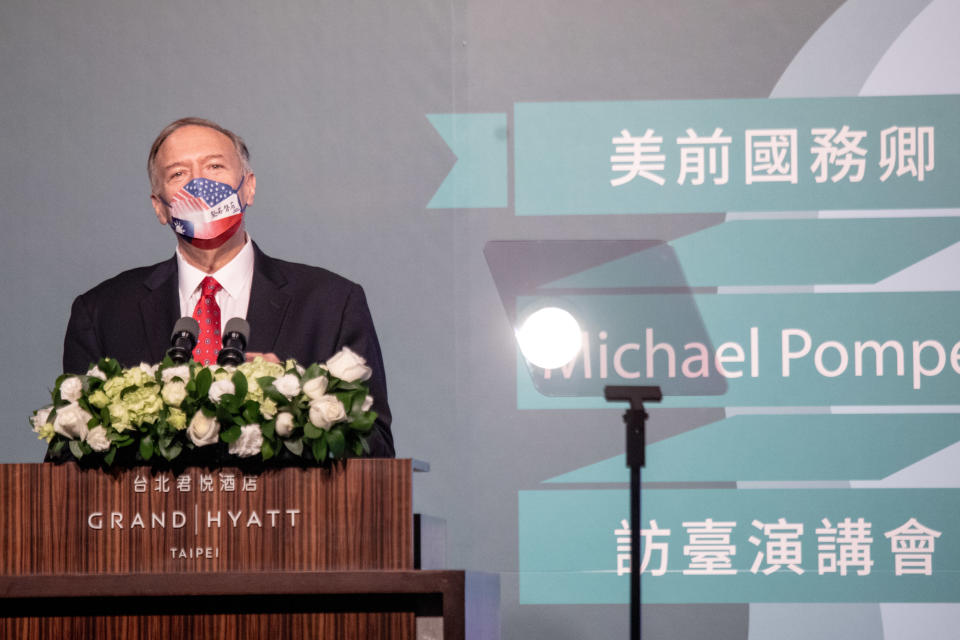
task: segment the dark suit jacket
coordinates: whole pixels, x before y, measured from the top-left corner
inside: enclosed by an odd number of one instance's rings
[[[265,255],[254,243],[255,263],[247,319],[251,328],[248,351],[273,352],[282,359],[293,358],[305,365],[324,361],[346,345],[364,358],[373,371],[369,385],[378,419],[368,439],[372,456],[391,457],[395,455],[390,425],[391,421],[381,352],[362,287],[325,269],[275,259]],[[170,334],[180,314],[176,256],[155,265],[126,271],[81,295],[74,301],[65,337],[63,363],[65,373],[85,373],[90,365],[106,355],[116,359],[125,367],[135,366],[141,362],[156,363],[162,360],[170,343]]]

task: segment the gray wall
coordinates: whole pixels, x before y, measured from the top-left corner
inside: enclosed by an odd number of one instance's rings
[[[0,194],[0,212],[4,225],[0,311],[4,434],[3,462],[39,462],[45,450],[29,430],[25,416],[45,402],[44,391],[59,373],[63,333],[73,297],[123,269],[163,260],[173,254],[174,236],[157,222],[149,205],[145,158],[152,137],[169,121],[189,114],[212,118],[246,137],[259,188],[246,222],[253,238],[271,255],[326,267],[364,284],[378,330],[387,370],[398,456],[430,460],[432,471],[415,479],[417,509],[448,518],[450,565],[502,572],[504,638],[625,638],[627,609],[622,606],[519,606],[517,599],[517,491],[536,487],[544,479],[623,451],[618,411],[517,411],[515,344],[482,250],[490,240],[655,238],[667,240],[722,221],[723,213],[685,216],[515,217],[511,209],[430,210],[425,207],[456,159],[425,117],[432,113],[507,112],[519,101],[736,98],[769,97],[809,38],[833,15],[841,0],[704,2],[406,0],[399,2],[186,2],[5,0],[0,6]],[[748,605],[653,607],[647,622],[653,637],[747,638]],[[820,75],[854,96],[874,58],[808,70],[803,78]],[[876,20],[893,38],[926,3],[878,3],[898,15]],[[856,66],[851,83],[836,78]],[[669,420],[698,422],[687,414]]]

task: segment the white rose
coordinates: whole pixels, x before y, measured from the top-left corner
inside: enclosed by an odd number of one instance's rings
[[[74,403],[57,409],[56,417],[53,424],[55,432],[71,439],[85,439],[88,433],[88,428],[87,424],[92,418],[91,414],[82,409],[78,404]]]
[[[294,420],[293,415],[289,412],[284,411],[277,415],[275,427],[276,434],[281,437],[287,437],[291,434],[294,427]]]
[[[160,364],[149,365],[145,362],[141,362],[139,366],[140,369],[152,377],[155,377],[157,371]]]
[[[219,434],[220,427],[215,417],[209,417],[204,415],[202,411],[197,411],[191,420],[187,430],[188,437],[197,446],[206,446],[217,442]]]
[[[89,369],[86,375],[89,377],[97,378],[101,380],[106,381],[107,378],[105,373],[96,365],[95,365]]]
[[[309,412],[309,420],[315,426],[321,429],[328,430],[336,423],[347,418],[343,404],[334,395],[326,395],[315,401],[311,402]]]
[[[374,400],[371,395],[367,395],[364,400],[361,406],[361,412],[367,412],[372,408]]]
[[[111,447],[111,443],[107,437],[106,429],[102,426],[97,426],[92,429],[90,429],[86,437],[86,441],[93,450],[99,452],[107,451]]]
[[[320,398],[325,394],[328,384],[328,379],[322,375],[309,380],[303,384],[303,393],[312,401],[318,400]]]
[[[235,386],[231,380],[217,380],[212,383],[208,395],[209,399],[214,403],[219,403],[221,396],[225,394],[235,394]]]
[[[74,403],[78,401],[82,395],[83,384],[79,377],[72,376],[63,380],[60,387],[60,395],[62,399],[68,401],[66,402]]]
[[[161,392],[161,396],[164,402],[170,406],[176,407],[180,407],[183,401],[187,396],[186,383],[178,381],[172,381],[164,384]]]
[[[188,381],[190,373],[189,366],[187,365],[181,365],[174,367],[170,367],[163,370],[161,374],[163,383],[167,383],[172,382],[173,378],[177,377],[184,381]]]
[[[273,384],[277,391],[284,395],[287,399],[291,399],[300,393],[301,389],[299,379],[293,373],[288,373],[274,380]]]
[[[365,359],[354,352],[347,347],[343,347],[339,352],[326,361],[325,366],[328,371],[334,376],[348,382],[364,381],[370,378],[372,371],[366,364]]]
[[[259,423],[241,426],[241,434],[239,438],[228,446],[228,450],[230,454],[240,457],[249,457],[260,453],[263,440]]]
[[[51,405],[37,410],[35,415],[31,417],[34,432],[39,433],[43,426],[48,423],[49,416],[53,408]]]

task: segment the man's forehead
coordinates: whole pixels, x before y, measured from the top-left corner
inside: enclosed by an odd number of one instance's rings
[[[228,156],[222,153],[212,153],[214,154],[204,155],[196,159],[204,163],[211,161],[218,161],[225,162],[235,157],[235,154]],[[172,158],[166,163],[161,165],[162,168],[167,169],[186,162],[189,158],[181,156]],[[189,157],[190,161],[195,157]]]
[[[186,158],[222,156],[226,159],[237,159],[237,153],[233,143],[228,136],[214,129],[198,125],[187,125],[172,132],[161,145],[158,150],[157,157],[161,166]]]

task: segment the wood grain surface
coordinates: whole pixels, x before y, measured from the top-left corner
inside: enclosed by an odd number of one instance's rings
[[[253,476],[235,469],[187,469],[178,477],[169,472],[153,475],[145,467],[109,474],[96,470],[82,470],[72,464],[0,464],[0,547],[6,551],[0,557],[2,575],[31,575],[127,573],[179,573],[288,570],[293,571],[413,569],[411,460],[352,460],[329,469],[279,469]],[[200,490],[204,475],[212,480],[212,490]]]

